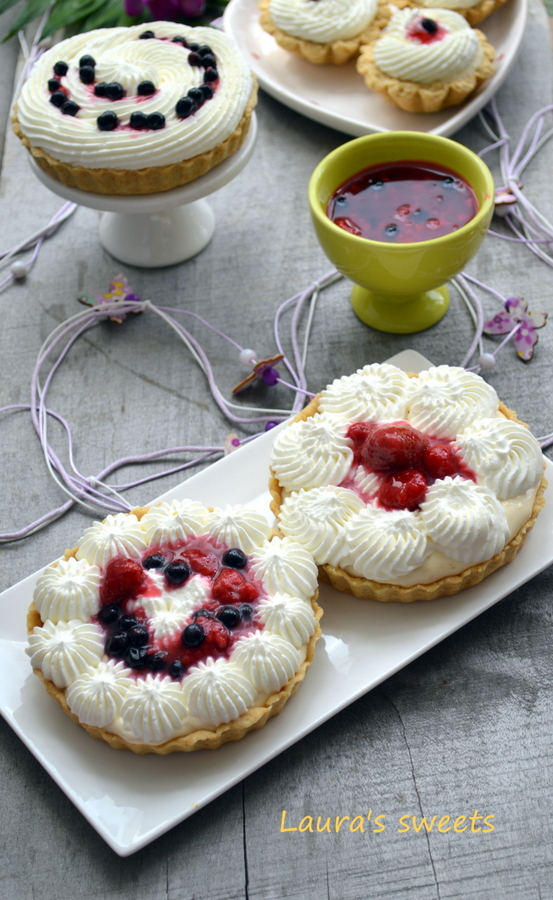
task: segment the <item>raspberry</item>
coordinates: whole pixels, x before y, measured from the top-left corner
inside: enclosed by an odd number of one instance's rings
[[[428,447],[425,452],[423,458],[423,464],[425,469],[430,476],[439,479],[454,475],[458,473],[460,469],[460,464],[453,447],[447,444],[441,444],[437,443]]]
[[[230,641],[230,636],[228,630],[218,619],[209,617],[200,616],[195,617],[194,624],[186,627],[189,628],[200,625],[205,636],[199,645],[192,647],[184,647],[181,657],[181,661],[185,666],[189,666],[202,659],[205,659],[210,656],[216,658],[227,649]]]
[[[379,472],[389,472],[417,466],[420,462],[429,441],[423,434],[406,422],[396,422],[376,426],[368,436],[361,452],[362,459],[369,470]]]
[[[103,605],[121,603],[139,594],[145,583],[145,578],[142,566],[138,561],[119,556],[112,559],[107,565],[101,590],[101,600]]]
[[[206,576],[212,576],[216,574],[219,568],[219,561],[214,555],[208,554],[198,549],[185,550],[185,557],[193,571]]]
[[[242,573],[235,569],[223,568],[214,580],[212,588],[212,594],[214,598],[225,604],[236,602],[247,602],[256,598],[259,593],[258,589],[251,583],[247,581]]]
[[[401,509],[414,510],[420,506],[426,496],[427,483],[423,474],[415,469],[405,469],[390,475],[383,482],[378,492],[378,497],[383,506],[394,509]]]

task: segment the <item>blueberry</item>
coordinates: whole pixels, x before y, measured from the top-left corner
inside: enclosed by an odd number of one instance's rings
[[[203,57],[206,55],[211,55],[214,53],[209,45],[200,45],[197,50],[198,53]]]
[[[116,82],[106,84],[106,95],[110,100],[114,101],[122,99],[125,95],[126,92],[121,84]]]
[[[238,569],[242,569],[247,565],[248,559],[246,554],[240,548],[230,548],[223,556],[222,561],[225,566]]]
[[[125,656],[125,663],[132,668],[137,669],[144,668],[148,663],[148,652],[146,647],[141,647],[131,646]]]
[[[142,564],[144,568],[148,569],[163,568],[167,561],[163,555],[158,553],[159,554],[151,554],[144,559]],[[133,125],[132,120],[134,116],[139,116],[146,120],[146,116],[142,113],[133,113],[131,116],[131,126]],[[132,126],[135,127],[144,127],[142,126]]]
[[[205,102],[205,98],[202,91],[200,87],[193,87],[187,92],[187,96],[199,107]]]
[[[244,603],[239,606],[239,609],[242,621],[245,623],[250,623],[254,615],[254,611],[253,607],[249,604]]]
[[[216,62],[215,58],[212,54],[208,54],[200,57],[201,63],[200,63],[205,69],[209,68],[213,68],[216,66]]]
[[[67,95],[62,91],[55,91],[50,98],[50,103],[51,103],[58,108],[61,108],[66,101],[67,103]]]
[[[94,92],[95,96],[102,97],[107,97],[107,82],[101,82],[96,84],[94,88]]]
[[[68,70],[68,64],[63,61],[59,61],[55,63],[53,69],[56,76],[62,77],[66,75]]]
[[[85,84],[93,84],[95,77],[95,69],[91,66],[81,66],[79,70],[79,77],[81,82]]]
[[[139,39],[143,40],[156,38],[154,32],[150,30],[147,30],[145,31],[139,35]]]
[[[111,111],[106,111],[98,116],[97,121],[97,125],[100,131],[109,131],[113,130],[118,126],[119,122],[117,115]]]
[[[136,625],[132,626],[128,633],[129,639],[131,644],[136,647],[144,647],[148,642],[149,636],[147,628],[137,623]]]
[[[394,224],[389,224],[391,225],[387,225],[385,229],[385,233],[390,236],[394,236],[396,235],[398,231],[398,227]]]
[[[217,619],[222,622],[223,625],[230,629],[234,628],[241,622],[241,616],[239,611],[236,607],[230,606],[224,606],[219,608],[216,614]]]
[[[179,660],[175,660],[170,664],[169,669],[169,673],[172,677],[177,678],[181,678],[184,674],[186,670],[184,664]]]
[[[142,130],[147,129],[147,117],[144,113],[140,112],[136,112],[131,114],[130,121],[130,127],[136,130]],[[143,563],[145,568],[161,568],[164,563],[162,563],[159,565],[146,565],[146,559]]]
[[[214,94],[214,89],[211,84],[203,83],[205,84],[200,85],[198,89],[202,92],[205,101],[206,100],[211,99]]]
[[[149,96],[156,92],[156,88],[153,82],[148,80],[146,80],[139,83],[137,87],[137,92],[138,96]]]
[[[369,186],[374,190],[381,190],[384,186],[384,182],[381,180],[376,180]]]
[[[195,619],[201,616],[209,618],[215,618],[215,614],[212,612],[206,609],[202,609],[195,611],[191,616]]]
[[[121,656],[126,652],[128,645],[128,637],[126,633],[122,631],[113,633],[108,639],[105,644],[105,652],[111,656]]]
[[[213,83],[219,79],[219,75],[217,70],[214,66],[210,68],[206,68],[203,79],[205,83]]]
[[[182,641],[183,645],[189,648],[195,648],[200,646],[203,642],[205,638],[205,631],[203,627],[196,623],[192,623],[185,628],[182,633]]]
[[[172,42],[182,44],[183,47],[188,47],[188,43],[185,37],[181,36],[176,36],[172,38]]]
[[[94,68],[96,64],[95,59],[90,55],[86,54],[80,58],[79,62],[79,66],[82,67],[86,66]]]
[[[186,118],[193,114],[197,110],[197,106],[194,102],[190,97],[183,97],[177,102],[175,112],[176,110],[176,115],[180,118]]]
[[[455,180],[453,176],[446,176],[442,179],[442,183],[446,186],[453,186],[455,182]]]
[[[104,624],[112,624],[117,621],[121,613],[120,607],[113,605],[104,606],[99,610],[98,617]]]
[[[60,82],[57,78],[52,78],[48,80],[48,90],[52,93],[56,91],[60,86]]]
[[[198,67],[203,65],[202,59],[199,54],[200,53],[194,52],[190,52],[188,58],[188,63],[192,66]]]
[[[165,570],[165,574],[169,582],[176,585],[184,583],[190,575],[191,571],[187,563],[181,560],[177,560],[168,564]]]
[[[435,34],[438,29],[438,25],[436,21],[430,18],[424,17],[420,23],[422,28],[429,34]]]
[[[160,671],[165,667],[166,663],[166,659],[167,653],[164,651],[158,651],[148,656],[147,664],[152,671],[156,672]]]
[[[200,46],[199,44],[194,42],[189,44],[189,49],[194,52],[199,52],[201,44]]]
[[[122,615],[119,622],[119,626],[120,630],[128,633],[134,626],[138,625],[138,621],[137,617],[130,615]]]
[[[337,204],[342,205],[346,204],[347,200],[347,198],[343,195],[339,195],[341,196],[336,197],[335,202]]]
[[[147,127],[152,130],[159,130],[165,127],[165,117],[162,113],[158,112],[151,112],[147,117]]]
[[[75,116],[80,108],[77,103],[71,100],[67,100],[61,107],[61,112],[66,115]]]

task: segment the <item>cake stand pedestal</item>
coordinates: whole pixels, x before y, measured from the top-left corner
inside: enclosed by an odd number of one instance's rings
[[[205,197],[227,184],[243,170],[252,155],[257,135],[257,119],[253,113],[249,130],[244,142],[238,151],[202,176],[178,188],[156,194],[127,196],[96,194],[69,187],[49,176],[31,159],[31,165],[37,178],[54,193],[76,204],[101,211],[99,230],[100,243],[108,253],[121,262],[138,267],[162,267],[176,264],[191,258],[204,249],[211,239],[215,226],[215,216]]]

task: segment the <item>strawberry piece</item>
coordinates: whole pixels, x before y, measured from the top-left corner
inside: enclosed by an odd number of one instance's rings
[[[139,594],[145,585],[145,574],[142,566],[138,561],[120,556],[112,559],[107,565],[101,589],[101,604],[110,604],[121,603]]]
[[[214,580],[212,588],[212,596],[223,604],[238,602],[248,602],[255,599],[259,594],[258,589],[251,583],[247,581],[243,574],[239,570],[228,568],[223,568]]]
[[[202,627],[205,633],[204,639],[199,646],[187,648],[185,647],[181,655],[181,661],[185,666],[189,666],[210,656],[216,658],[225,652],[230,642],[231,638],[227,628],[216,618],[200,616],[195,617],[194,622]]]
[[[379,488],[378,497],[383,506],[393,509],[406,509],[411,511],[419,507],[426,495],[427,483],[423,474],[415,469],[406,469],[388,476]]]
[[[212,576],[216,574],[219,568],[219,562],[216,556],[204,552],[198,549],[190,549],[185,551],[185,557],[194,572],[207,576]]]
[[[428,444],[428,438],[407,422],[384,423],[374,428],[367,438],[361,452],[362,460],[369,470],[377,472],[391,472],[402,469],[416,467],[420,462]]]
[[[423,458],[423,465],[427,473],[434,478],[439,479],[454,475],[459,473],[461,467],[460,462],[452,446],[448,444],[441,444],[437,443],[428,447],[425,452]]]

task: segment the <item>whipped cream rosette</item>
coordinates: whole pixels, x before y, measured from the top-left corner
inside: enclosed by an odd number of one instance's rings
[[[368,87],[381,95],[391,103],[409,112],[434,112],[461,103],[494,73],[493,60],[496,53],[482,32],[472,28],[458,12],[442,8],[407,8],[396,11],[380,35],[361,49],[356,66]]]
[[[46,173],[68,185],[92,192],[120,194],[144,194],[167,190],[200,176],[237,150],[246,136],[256,96],[256,83],[244,57],[229,37],[215,28],[193,28],[168,22],[154,22],[149,25],[99,29],[67,38],[43,54],[35,64],[17,99],[13,117],[14,129]]]
[[[260,23],[263,29],[272,35],[278,44],[286,50],[299,55],[315,64],[330,64],[341,65],[357,55],[360,46],[374,39],[386,23],[390,15],[387,3],[382,0],[315,0],[260,0]]]
[[[186,500],[167,502],[127,514],[111,515],[87,528],[75,547],[40,573],[28,613],[28,654],[35,671],[64,710],[88,732],[118,749],[130,749],[138,753],[215,748],[260,727],[278,712],[301,682],[313,657],[315,643],[320,636],[317,567],[310,552],[294,540],[276,535],[264,515],[244,507],[207,508],[199,503]]]
[[[466,20],[470,26],[475,27],[483,21],[494,12],[505,4],[508,0],[444,0],[420,0],[420,3],[415,0],[395,0],[395,6],[402,9],[407,7],[412,8],[418,8],[422,10],[430,10],[439,8],[451,10],[456,12]]]
[[[525,425],[500,402],[494,389],[479,376],[457,367],[437,366],[411,377],[389,364],[372,364],[330,384],[276,437],[271,460],[272,507],[284,537],[297,542],[312,554],[323,578],[341,590],[369,599],[411,601],[449,595],[476,583],[515,556],[531,528],[543,504],[544,460],[539,444]]]

